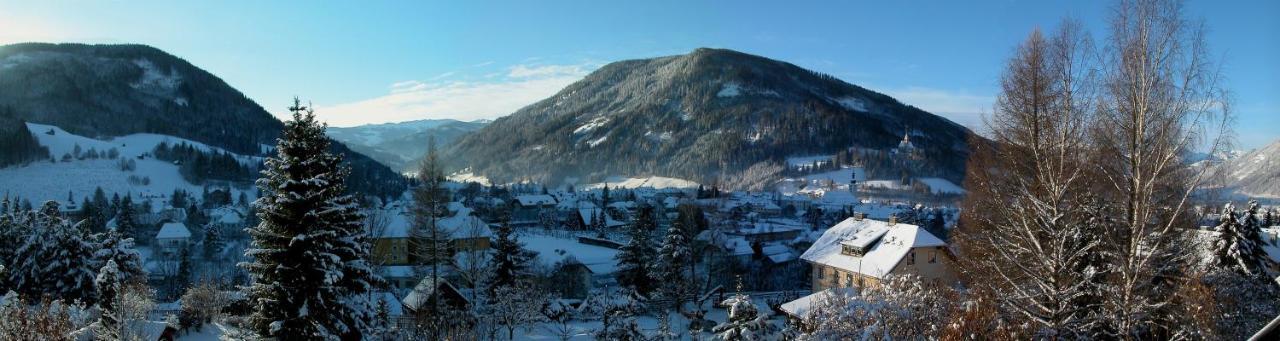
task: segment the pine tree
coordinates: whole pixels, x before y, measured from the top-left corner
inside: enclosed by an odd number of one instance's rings
[[[175,293],[181,293],[186,291],[191,285],[193,278],[193,268],[191,251],[187,248],[180,250],[178,272],[174,279],[172,288]]]
[[[204,227],[203,254],[205,260],[212,260],[217,258],[225,243],[223,240],[221,229],[217,224],[206,224]]]
[[[1262,226],[1267,227],[1276,226],[1277,224],[1276,218],[1274,213],[1274,209],[1270,208],[1267,208],[1264,214],[1264,217],[1262,221]]]
[[[1258,205],[1255,201],[1250,201],[1248,211],[1241,213],[1237,213],[1233,205],[1227,203],[1223,209],[1220,223],[1216,228],[1219,238],[1215,245],[1215,254],[1220,265],[1232,269],[1246,276],[1265,276],[1265,261],[1268,257],[1262,247],[1263,243],[1260,233],[1260,225],[1256,216]]]
[[[601,208],[607,208],[609,204],[610,200],[609,189],[608,185],[606,183],[602,190],[602,195],[601,200],[602,204]]]
[[[677,220],[668,229],[662,244],[658,251],[658,256],[653,275],[654,282],[661,283],[659,290],[663,297],[672,300],[674,310],[678,312],[683,304],[684,298],[690,294],[693,278],[685,275],[685,271],[691,262],[691,252],[687,230],[681,220]]]
[[[147,281],[147,274],[143,266],[140,255],[134,247],[134,240],[114,231],[109,231],[96,237],[99,241],[94,257],[98,264],[114,263],[117,274],[117,280],[123,283],[143,282]]]
[[[765,340],[778,331],[777,326],[769,323],[767,313],[760,312],[758,307],[753,303],[749,296],[741,294],[741,282],[739,279],[738,293],[721,304],[728,307],[728,320],[713,328],[717,340]]]
[[[138,238],[137,226],[133,204],[131,197],[131,195],[127,195],[121,199],[116,215],[116,232],[125,237],[126,238]]]
[[[95,249],[90,236],[84,229],[82,224],[73,225],[61,218],[57,202],[50,201],[45,203],[30,221],[31,226],[29,236],[15,252],[17,261],[10,272],[11,285],[22,294],[32,297],[39,297],[46,294],[67,301],[79,300],[87,304],[92,304],[96,293],[93,284],[98,268],[93,256]]]
[[[95,280],[95,285],[97,289],[99,313],[99,320],[94,331],[95,337],[100,340],[120,340],[121,319],[119,303],[120,287],[120,274],[114,261],[108,260],[100,270]]]
[[[639,208],[635,221],[628,230],[629,242],[620,249],[620,251],[616,256],[618,266],[617,279],[620,285],[632,287],[638,292],[646,295],[653,290],[655,284],[651,281],[650,264],[656,260],[656,251],[651,240],[651,233],[655,228],[653,208],[648,205],[644,205]]]
[[[296,101],[290,109],[293,115],[278,140],[277,155],[265,160],[263,176],[257,183],[262,194],[256,203],[260,224],[247,229],[253,241],[245,255],[251,260],[241,264],[254,278],[246,291],[253,305],[247,327],[262,337],[304,338],[308,339],[355,338],[363,332],[360,328],[368,325],[368,302],[360,296],[381,279],[373,275],[366,262],[368,250],[359,231],[360,215],[344,184],[348,170],[341,166],[341,157],[329,153],[330,142],[324,133],[326,126],[317,121],[312,110]]]
[[[490,261],[490,266],[493,270],[493,274],[488,284],[488,291],[492,294],[500,287],[516,285],[519,280],[527,271],[529,261],[533,258],[529,251],[525,250],[522,244],[514,238],[512,229],[508,221],[505,219],[496,231],[493,246],[494,254]]]

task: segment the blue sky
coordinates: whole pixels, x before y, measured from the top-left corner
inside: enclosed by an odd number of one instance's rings
[[[173,53],[219,76],[274,113],[280,113],[294,95],[314,101],[322,118],[338,126],[432,118],[478,119],[499,117],[550,94],[610,61],[686,53],[699,46],[729,48],[790,62],[877,90],[975,128],[991,106],[1002,66],[1017,43],[1035,27],[1052,28],[1066,15],[1081,19],[1095,35],[1102,35],[1110,1],[771,1],[633,1],[609,3],[589,1],[499,1],[434,2],[384,1],[340,2],[238,1],[105,2],[0,0],[0,44],[27,41],[148,44]],[[1280,137],[1280,18],[1280,1],[1192,1],[1187,4],[1188,14],[1206,20],[1214,53],[1225,62],[1223,70],[1235,95],[1239,123],[1236,128],[1242,147],[1254,148]]]

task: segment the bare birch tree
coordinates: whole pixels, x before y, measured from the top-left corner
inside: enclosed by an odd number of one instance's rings
[[[1221,87],[1218,67],[1209,57],[1203,24],[1184,18],[1182,2],[1177,0],[1124,0],[1117,5],[1110,20],[1109,40],[1104,50],[1100,107],[1093,136],[1099,153],[1095,161],[1100,187],[1096,190],[1113,204],[1117,219],[1106,227],[1104,248],[1108,250],[1110,267],[1105,292],[1104,317],[1115,337],[1126,338],[1150,337],[1170,328],[1169,306],[1177,281],[1171,272],[1176,266],[1177,228],[1194,225],[1189,220],[1189,198],[1205,178],[1203,169],[1191,169],[1184,159],[1189,152],[1205,149],[1211,154],[1223,148],[1230,116],[1228,93]]]

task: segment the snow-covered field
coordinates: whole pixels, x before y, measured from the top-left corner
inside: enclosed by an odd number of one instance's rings
[[[832,161],[832,155],[820,155],[818,156],[795,156],[786,158],[787,167],[799,167],[812,166],[816,162],[820,167]]]
[[[471,182],[475,182],[485,186],[489,186],[491,184],[489,178],[469,172],[462,172],[460,173],[456,173],[449,175],[446,177],[448,180],[462,183]]]
[[[66,201],[69,193],[77,201],[92,195],[95,188],[101,187],[106,193],[130,193],[143,198],[162,195],[169,196],[176,188],[199,194],[203,187],[186,181],[180,176],[177,165],[151,158],[137,159],[136,156],[152,151],[156,145],[162,142],[175,143],[184,142],[205,150],[221,150],[200,143],[171,136],[151,134],[135,134],[104,141],[71,134],[53,126],[37,124],[27,124],[42,145],[48,147],[54,158],[61,159],[61,155],[70,153],[78,144],[83,152],[92,148],[103,154],[112,147],[120,151],[120,158],[134,160],[137,169],[130,171],[120,170],[119,161],[105,158],[51,162],[41,161],[22,166],[0,168],[0,193],[15,195],[36,203],[51,200]],[[244,162],[255,162],[261,158],[246,156],[239,156]],[[233,188],[233,197],[238,196],[240,191]],[[146,185],[136,180],[148,179]],[[254,197],[253,191],[246,191],[248,196]],[[53,135],[46,134],[52,129]],[[129,181],[132,175],[135,181]]]
[[[935,194],[964,194],[965,190],[959,186],[945,179],[937,178],[920,178],[916,179],[929,187],[931,192]]]
[[[51,155],[56,158],[60,158],[64,154],[72,152],[77,145],[81,147],[82,151],[88,151],[91,147],[101,153],[113,148],[119,150],[121,158],[135,158],[140,155],[152,152],[157,145],[164,143],[171,145],[185,143],[203,151],[226,152],[226,150],[187,139],[165,135],[143,133],[139,134],[134,134],[102,140],[71,134],[55,126],[31,123],[27,123],[28,128],[42,145],[48,147]],[[261,162],[262,157],[237,155],[238,159],[247,164],[251,164]],[[49,134],[51,130],[53,134]]]
[[[606,182],[589,184],[577,187],[580,190],[586,190],[600,188],[606,184],[612,188],[626,188],[630,189],[639,188],[653,188],[657,189],[670,188],[696,188],[699,184],[692,181],[682,179],[657,176],[638,178],[633,178],[618,176],[606,177]]]

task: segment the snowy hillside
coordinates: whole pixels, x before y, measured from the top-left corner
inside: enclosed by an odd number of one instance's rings
[[[1280,198],[1280,140],[1268,145],[1218,163],[1210,171],[1210,180],[1211,184],[1221,185],[1235,194],[1246,197],[1259,198]]]
[[[610,188],[625,188],[629,189],[640,188],[648,188],[661,189],[666,188],[689,189],[698,187],[698,183],[691,181],[682,179],[656,176],[651,177],[633,178],[618,176],[606,177],[606,182],[589,184],[578,187],[578,189],[583,190],[602,188],[607,184]]]
[[[196,193],[202,192],[202,186],[188,182],[180,175],[178,166],[170,162],[139,156],[149,154],[159,143],[186,143],[202,150],[219,152],[223,150],[189,140],[165,135],[149,134],[134,134],[107,140],[99,140],[71,134],[55,126],[28,123],[28,127],[58,162],[42,161],[23,166],[0,168],[0,192],[21,197],[36,203],[48,200],[66,201],[69,194],[77,201],[91,194],[99,186],[107,193],[132,193],[142,198],[170,195],[176,188]],[[119,151],[119,159],[102,158],[61,160],[61,156],[73,153],[77,145],[83,153],[92,149],[104,155],[113,148]],[[252,198],[254,194],[247,183],[243,189],[233,188],[233,195],[238,196],[242,191]],[[256,163],[261,161],[259,157],[236,155],[243,163]],[[121,160],[132,160],[137,167],[130,171],[122,170]]]

